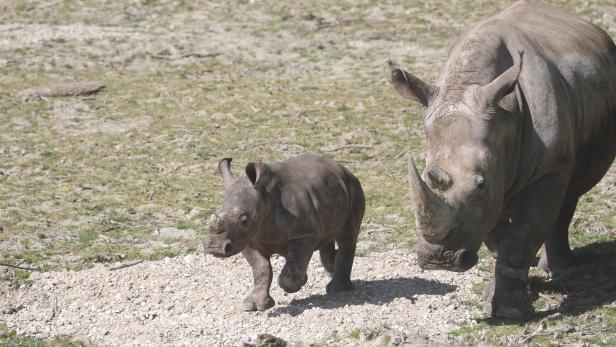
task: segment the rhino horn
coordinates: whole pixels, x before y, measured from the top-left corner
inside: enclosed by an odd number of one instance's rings
[[[433,192],[421,177],[417,169],[413,158],[409,156],[409,179],[410,191],[416,215],[416,221],[422,236],[428,242],[436,243],[443,240],[447,236],[449,227],[452,223],[453,215],[450,206],[439,196]]]
[[[230,169],[232,158],[224,158],[219,162],[218,166],[218,170],[223,180],[226,188],[227,187],[234,181],[234,178],[232,174]]]

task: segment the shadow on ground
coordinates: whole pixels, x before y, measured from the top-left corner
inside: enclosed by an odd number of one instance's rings
[[[577,257],[579,262],[577,266],[573,267],[557,278],[552,278],[546,281],[543,277],[532,276],[529,280],[531,300],[537,300],[541,294],[557,293],[563,295],[563,301],[554,308],[536,313],[530,321],[539,321],[548,316],[557,313],[567,316],[577,316],[594,309],[612,303],[616,301],[616,240],[593,243],[573,250]],[[494,325],[502,325],[504,321],[499,319],[488,318],[484,321]]]
[[[338,293],[330,295],[325,294],[313,295],[305,298],[292,300],[287,306],[283,306],[277,307],[270,312],[268,312],[268,316],[278,316],[284,314],[288,314],[292,316],[300,315],[304,310],[316,307],[323,309],[333,309],[343,307],[347,305],[356,305],[371,304],[380,305],[388,303],[398,298],[407,298],[414,301],[413,296],[422,294],[435,295],[444,295],[455,290],[456,286],[433,280],[428,280],[420,278],[392,278],[388,279],[366,281],[360,280],[354,282],[355,289],[353,291]]]
[[[559,307],[555,308],[553,312],[559,312],[566,315],[577,315],[600,306],[614,302],[616,298],[616,240],[603,242],[593,243],[574,250],[579,261],[579,265],[567,271],[561,276],[546,283],[546,291],[557,291],[566,297]]]

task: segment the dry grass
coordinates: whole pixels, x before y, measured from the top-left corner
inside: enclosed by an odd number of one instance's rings
[[[504,8],[508,1],[398,1],[385,4],[359,0],[286,3],[267,1],[198,2],[176,1],[6,1],[0,5],[0,119],[0,259],[8,262],[41,266],[49,269],[85,267],[94,262],[133,258],[151,259],[197,251],[198,239],[161,239],[155,231],[163,226],[203,233],[206,218],[222,201],[222,185],[214,167],[222,156],[233,156],[235,173],[250,159],[280,160],[307,150],[341,161],[361,178],[368,200],[364,238],[377,237],[408,245],[414,244],[414,228],[406,194],[404,154],[409,151],[421,159],[423,140],[418,108],[397,97],[389,83],[385,58],[396,58],[425,79],[434,82],[450,44],[467,26]],[[578,247],[595,242],[606,242],[616,234],[616,167],[612,167],[607,177],[583,199],[572,224],[573,244]],[[39,102],[23,103],[18,92],[34,85],[100,79],[108,86],[96,96],[53,98]],[[595,22],[616,37],[616,13],[610,0],[560,1],[554,2]],[[613,330],[615,310],[595,305],[587,312],[600,312]],[[487,323],[484,328],[499,339],[504,333]],[[467,335],[471,341],[482,341],[475,328]]]

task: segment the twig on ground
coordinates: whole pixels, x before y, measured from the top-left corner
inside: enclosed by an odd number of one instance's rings
[[[104,83],[97,81],[89,81],[85,82],[78,82],[66,83],[52,84],[33,87],[26,89],[19,93],[23,102],[45,99],[44,96],[70,96],[87,95],[99,92],[99,91],[105,87]]]
[[[347,145],[332,146],[321,148],[325,152],[333,152],[346,149],[370,149],[374,147],[372,145],[354,144],[345,144]]]
[[[250,108],[253,112],[254,113],[256,114],[260,112],[262,110],[252,105],[249,105]]]
[[[42,269],[29,267],[16,265],[4,263],[0,263],[0,266],[3,266],[17,269],[29,271],[39,271],[39,272],[43,271]]]
[[[59,309],[57,299],[57,297],[54,297],[54,305],[52,309],[51,315],[50,316],[47,320],[47,322],[51,321],[52,320],[57,316]]]
[[[324,22],[317,26],[316,30],[320,30],[334,27],[347,25],[351,24],[354,20],[349,20],[342,20],[334,22]]]
[[[272,144],[277,144],[291,146],[296,148],[301,152],[307,152],[306,148],[300,145],[283,141],[273,140],[264,140],[262,141],[257,141],[246,144],[241,145],[239,148],[241,150],[245,150],[247,147],[250,148],[258,147],[263,145]]]
[[[299,110],[295,115],[293,125],[295,125],[295,122],[300,119],[303,118],[309,123],[312,124],[316,124],[317,122],[309,117],[307,115],[308,110]]]
[[[110,267],[109,270],[112,271],[128,267],[136,265],[141,263],[145,260],[140,259],[138,260],[134,260],[114,266]]]
[[[14,245],[14,242],[10,242],[8,245],[1,250],[0,249],[0,254],[2,254],[3,253]]]
[[[147,199],[148,201],[152,201],[152,200],[154,196],[157,191],[155,188],[154,190],[150,192]]]
[[[210,53],[204,53],[190,52],[192,53],[187,53],[180,56],[180,58],[194,57],[199,58],[215,57],[220,55],[222,54],[218,52]]]
[[[548,335],[552,332],[540,332],[546,329],[546,322],[557,318],[561,317],[561,313],[557,312],[555,313],[550,315],[544,318],[539,322],[539,326],[534,332],[530,334],[525,336],[518,341],[519,344],[523,344],[527,342],[533,338],[539,336],[543,336]]]
[[[559,303],[558,301],[542,293],[538,293],[539,296],[543,298],[549,302],[553,304],[558,305]]]
[[[536,331],[531,334],[526,336],[517,343],[522,344],[523,344],[527,342],[533,338],[536,337],[541,336],[545,336],[550,334],[548,333],[541,333],[537,331]]]
[[[350,160],[341,159],[337,160],[339,163],[352,165],[359,164],[360,162],[356,160]]]
[[[405,149],[401,151],[393,157],[393,160],[397,160],[402,157],[402,156],[408,152],[408,149]]]
[[[150,54],[151,57],[155,59],[166,60],[174,60],[192,57],[198,58],[202,58],[215,57],[220,55],[222,54],[218,52],[210,53],[205,53],[191,52],[189,53],[184,54],[177,56],[171,56],[155,54]]]

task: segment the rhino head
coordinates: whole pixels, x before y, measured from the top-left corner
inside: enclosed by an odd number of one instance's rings
[[[213,214],[208,223],[209,230],[203,242],[205,252],[218,257],[229,257],[242,251],[260,232],[263,228],[264,223],[268,218],[272,209],[272,194],[277,185],[275,176],[271,168],[261,161],[248,163],[245,169],[246,176],[236,177],[232,175],[230,166],[232,159],[227,157],[219,162],[218,169],[225,186],[224,199],[221,209]]]
[[[424,126],[427,142],[426,169],[420,175],[413,160],[409,156],[409,186],[415,214],[418,237],[417,252],[419,265],[425,269],[442,269],[456,271],[466,271],[478,262],[477,252],[487,234],[498,222],[504,201],[509,167],[504,159],[515,135],[517,101],[513,92],[520,72],[522,53],[519,61],[493,80],[485,84],[469,84],[430,86],[389,60],[393,84],[400,95],[420,103],[423,107]]]

